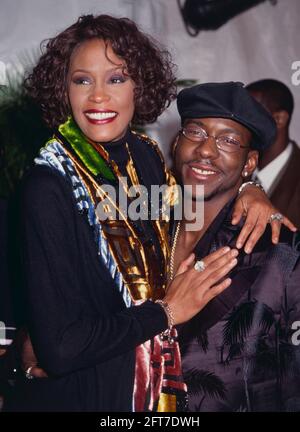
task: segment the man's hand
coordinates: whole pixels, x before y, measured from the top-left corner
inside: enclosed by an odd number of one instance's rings
[[[238,197],[235,204],[231,222],[234,225],[238,223],[244,215],[246,218],[245,223],[240,233],[236,243],[237,248],[242,248],[246,242],[244,249],[246,253],[251,253],[255,245],[264,232],[268,223],[271,223],[272,233],[272,243],[278,244],[281,227],[281,223],[288,227],[292,231],[297,231],[297,229],[294,225],[288,218],[284,217],[281,221],[277,220],[270,221],[271,214],[278,213],[278,211],[271,203],[268,197],[262,190],[255,186],[249,184]]]

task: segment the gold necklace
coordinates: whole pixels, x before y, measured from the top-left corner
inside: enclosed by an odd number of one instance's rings
[[[174,278],[174,264],[176,247],[179,234],[181,226],[181,221],[179,221],[176,227],[174,238],[172,244],[171,252],[170,257],[169,279],[170,283]]]

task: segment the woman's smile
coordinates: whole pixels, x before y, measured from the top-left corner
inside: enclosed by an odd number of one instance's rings
[[[91,109],[84,112],[85,116],[86,116],[88,121],[93,124],[103,124],[111,122],[115,120],[118,114],[117,112],[109,110],[101,110]]]

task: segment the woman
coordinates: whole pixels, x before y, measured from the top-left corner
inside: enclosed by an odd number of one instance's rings
[[[174,77],[168,54],[160,50],[127,19],[88,15],[83,17],[48,43],[46,51],[26,83],[28,91],[41,107],[47,124],[55,130],[54,136],[41,151],[27,180],[24,193],[24,238],[31,338],[40,365],[48,374],[48,378],[28,381],[19,387],[19,395],[8,409],[64,411],[171,411],[184,409],[186,389],[181,377],[180,358],[174,325],[187,321],[206,305],[209,300],[229,286],[231,279],[224,277],[236,263],[237,251],[219,250],[205,259],[206,270],[198,273],[193,267],[193,255],[182,264],[174,280],[169,282],[167,292],[168,248],[168,223],[161,216],[159,220],[143,220],[124,217],[121,202],[108,199],[105,186],[121,190],[131,204],[126,183],[130,186],[144,185],[149,190],[152,185],[174,184],[173,178],[165,168],[157,147],[148,138],[130,132],[129,123],[153,122],[175,95]],[[272,207],[263,206],[265,214],[272,212]]]

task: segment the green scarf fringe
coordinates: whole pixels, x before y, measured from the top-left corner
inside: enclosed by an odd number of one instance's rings
[[[58,127],[58,130],[62,136],[66,139],[83,163],[89,169],[92,174],[96,176],[100,175],[108,180],[114,181],[116,179],[114,174],[108,166],[106,162],[88,141],[84,135],[78,127],[71,116],[67,121],[63,124]]]

